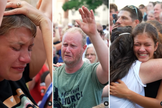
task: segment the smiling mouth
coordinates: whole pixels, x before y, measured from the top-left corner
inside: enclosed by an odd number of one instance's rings
[[[140,56],[146,56],[148,54],[140,54]]]
[[[139,54],[139,57],[145,57],[149,54]]]

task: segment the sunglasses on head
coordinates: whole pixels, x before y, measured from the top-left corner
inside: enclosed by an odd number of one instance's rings
[[[132,5],[128,5],[127,7],[131,9],[135,10],[137,17],[137,19],[139,19],[138,14],[137,8],[136,7]]]

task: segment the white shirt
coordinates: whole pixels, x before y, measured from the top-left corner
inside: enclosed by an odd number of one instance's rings
[[[141,62],[137,60],[137,61],[134,62],[136,63],[133,63],[127,75],[121,79],[127,86],[129,89],[139,94],[144,96],[145,92],[144,91],[144,87],[147,86],[143,84],[139,76],[139,71],[141,63]],[[124,98],[120,98],[110,95],[110,108],[142,108],[142,107],[133,102],[129,100]]]

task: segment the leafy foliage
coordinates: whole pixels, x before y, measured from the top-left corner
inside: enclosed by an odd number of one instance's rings
[[[109,0],[69,0],[67,3],[66,1],[62,7],[64,11],[70,10],[73,9],[77,10],[82,6],[84,5],[85,6],[89,9],[92,9],[93,11],[101,5],[104,4],[108,7],[108,4]]]

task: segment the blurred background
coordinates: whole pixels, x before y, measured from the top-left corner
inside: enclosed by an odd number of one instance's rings
[[[53,16],[53,21],[58,23],[58,25],[62,25],[63,27],[68,24],[69,24],[69,25],[74,23],[76,19],[81,19],[81,18],[78,11],[79,8],[84,5],[85,6],[90,9],[94,10],[95,12],[95,16],[96,22],[97,22],[103,25],[107,25],[108,23],[108,0],[54,0],[53,3],[53,14],[54,18]]]
[[[21,1],[26,1],[31,4],[35,7],[38,0],[23,0]]]
[[[159,0],[122,0],[122,3],[121,0],[108,0],[111,2],[109,3],[114,3],[118,6],[118,10],[119,10],[125,6],[128,5],[133,5],[137,7],[139,7],[140,4],[144,4],[145,6],[148,5],[149,2],[155,2]]]

